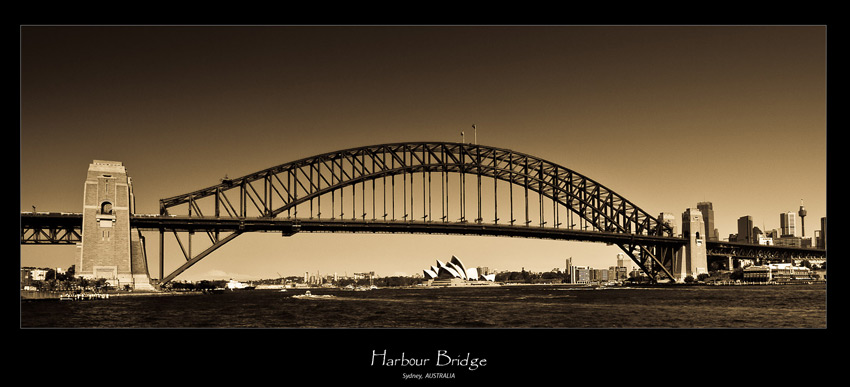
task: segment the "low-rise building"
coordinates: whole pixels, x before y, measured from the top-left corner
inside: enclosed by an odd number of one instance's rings
[[[794,266],[790,263],[783,263],[779,264],[771,264],[759,266],[751,266],[744,269],[743,272],[745,282],[781,282],[804,281],[809,281],[813,279],[811,275],[811,270],[805,267]]]

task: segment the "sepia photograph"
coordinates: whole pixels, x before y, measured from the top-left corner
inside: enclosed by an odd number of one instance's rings
[[[182,334],[225,337],[235,351],[246,337],[280,348],[287,358],[310,344],[294,344],[299,336],[321,344],[306,353],[336,353],[345,366],[403,384],[429,379],[473,382],[500,374],[510,362],[553,366],[573,360],[545,355],[549,346],[578,350],[571,342],[584,335],[618,337],[618,353],[625,341],[660,346],[694,344],[684,333],[754,334],[754,342],[827,330],[827,25],[37,25],[20,25],[20,333],[101,336],[119,332],[132,338],[112,348],[117,354]]]

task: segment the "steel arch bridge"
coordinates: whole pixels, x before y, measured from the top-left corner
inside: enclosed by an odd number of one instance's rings
[[[318,232],[424,233],[489,235],[602,242],[619,246],[646,273],[656,280],[661,274],[671,278],[672,253],[685,244],[685,240],[674,236],[671,227],[612,190],[573,170],[528,154],[477,144],[441,142],[407,142],[358,147],[304,158],[236,178],[224,178],[216,185],[160,200],[160,214],[156,216],[133,216],[133,227],[160,231],[160,285],[168,282],[219,247],[247,231],[276,231],[288,236],[300,231]],[[173,233],[187,261],[169,275],[163,275],[165,232]],[[210,245],[195,257],[191,252],[191,236],[196,232],[207,233]],[[188,251],[177,233],[188,232]]]

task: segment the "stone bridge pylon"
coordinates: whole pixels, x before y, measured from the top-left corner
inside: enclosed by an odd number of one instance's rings
[[[105,278],[110,285],[120,289],[128,288],[135,290],[155,290],[150,281],[145,253],[144,239],[139,230],[131,227],[130,217],[134,210],[134,200],[131,180],[121,162],[111,161],[95,160],[89,165],[84,190],[84,200],[82,234],[82,242],[77,244],[76,276],[90,279]]]

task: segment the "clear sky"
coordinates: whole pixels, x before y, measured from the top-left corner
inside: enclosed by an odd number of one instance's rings
[[[712,201],[721,238],[737,232],[736,219],[749,214],[762,229],[779,228],[779,214],[806,206],[806,236],[812,236],[826,213],[826,27],[822,26],[219,26],[25,26],[21,28],[20,211],[80,212],[87,165],[96,159],[122,161],[133,179],[138,213],[159,213],[159,199],[217,184],[224,175],[236,177],[307,156],[359,146],[408,141],[460,141],[460,132],[478,126],[478,143],[531,154],[575,170],[612,189],[651,214],[679,213],[701,201]],[[568,256],[577,264],[605,268],[614,264],[619,248],[601,244],[464,236],[301,234],[286,238],[271,234],[244,234],[192,267],[176,279],[227,278],[252,279],[294,275],[375,271],[378,275],[412,274],[457,254],[467,266],[539,271],[563,267]],[[75,263],[73,246],[21,246],[21,266],[67,267]],[[147,234],[151,274],[157,273],[157,233]],[[165,264],[177,267],[183,258],[172,254]]]

